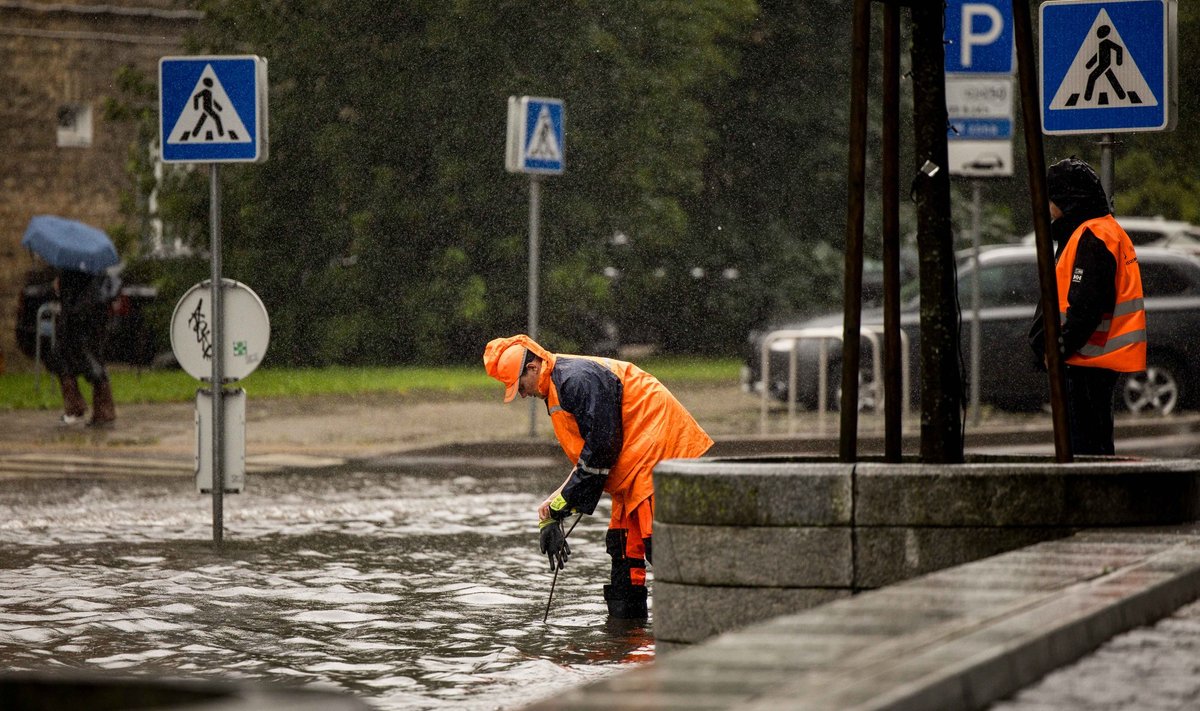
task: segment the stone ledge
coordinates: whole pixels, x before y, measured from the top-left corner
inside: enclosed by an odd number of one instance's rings
[[[749,460],[727,459],[676,460],[660,463],[655,470],[656,521],[684,524],[712,525],[773,526],[849,525],[851,521],[851,478],[855,465],[824,462],[811,459],[779,457]],[[804,475],[800,478],[796,472],[796,464],[804,464]]]
[[[1063,466],[1039,456],[976,456],[963,465],[931,465],[915,462],[842,464],[814,456],[671,460],[656,467],[655,580],[694,587],[798,589],[839,588],[853,594],[1045,540],[1065,537],[1082,528],[1176,524],[1200,518],[1200,461],[1120,458],[1085,458]],[[701,642],[713,630],[732,630],[733,624],[718,621],[728,608],[721,593],[705,595],[693,589],[686,605],[712,606],[706,609],[678,609],[679,596],[658,599],[655,606],[656,632],[659,640],[677,644]],[[754,620],[752,605],[736,611],[738,621]],[[780,613],[778,605],[770,605],[757,619]],[[802,602],[813,598],[800,595],[785,599]]]
[[[992,557],[727,633],[700,645],[659,657],[653,664],[626,672],[527,708],[540,711],[569,707],[577,710],[625,708],[653,709],[826,710],[853,708],[880,711],[949,711],[984,708],[1043,675],[1084,655],[1115,634],[1154,621],[1195,598],[1200,588],[1200,527],[1191,525],[1170,529],[1095,530]],[[731,590],[734,603],[745,593]],[[667,583],[661,593],[676,593]]]

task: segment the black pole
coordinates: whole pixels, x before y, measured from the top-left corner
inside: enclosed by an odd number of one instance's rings
[[[884,439],[884,459],[888,462],[899,462],[902,454],[902,369],[900,327],[900,305],[899,152],[900,11],[898,6],[888,3],[884,8],[883,56],[882,209],[883,252],[884,362],[883,373],[885,434]]]
[[[962,407],[963,387],[958,357],[959,339],[955,257],[950,216],[950,191],[947,140],[948,116],[945,97],[944,26],[943,2],[916,3],[910,9],[913,33],[911,54],[914,98],[914,128],[916,169],[912,192],[917,204],[921,299],[920,369],[921,377],[921,459],[927,463],[959,463],[963,461]]]
[[[1073,461],[1065,404],[1065,386],[1063,364],[1058,344],[1061,340],[1055,265],[1050,234],[1049,202],[1045,179],[1045,162],[1039,101],[1039,91],[1034,60],[1031,18],[1027,0],[1014,0],[1013,5],[1014,32],[1017,56],[1032,213],[1035,231],[1039,278],[1042,298],[1043,322],[1056,455],[1059,464]]]
[[[844,270],[844,315],[841,410],[840,427],[840,462],[856,462],[859,387],[858,382],[860,354],[861,300],[864,220],[868,66],[870,42],[870,0],[855,0],[853,11],[852,58],[847,217]]]

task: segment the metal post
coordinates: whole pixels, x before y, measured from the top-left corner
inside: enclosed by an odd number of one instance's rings
[[[540,226],[540,175],[532,174],[530,179],[529,251],[528,284],[528,335],[536,340],[538,336],[538,296],[540,252],[539,230]],[[530,417],[529,436],[532,438],[537,436],[537,398],[531,398],[529,411]]]
[[[972,327],[970,339],[970,414],[972,424],[979,426],[981,419],[980,397],[981,377],[981,324],[980,261],[982,222],[981,180],[974,180],[972,200],[972,254],[973,264],[971,290]]]
[[[899,364],[901,344],[900,312],[899,143],[900,11],[898,6],[890,3],[884,6],[884,26],[883,41],[884,63],[883,73],[882,196],[884,313],[883,384],[884,434],[884,459],[888,462],[900,462],[902,453],[902,402],[906,393],[907,381]],[[875,364],[879,364],[880,353],[875,353]]]
[[[1100,176],[1103,189],[1111,204],[1114,194],[1114,148],[1117,144],[1113,133],[1104,133],[1098,142],[1101,149],[1101,165]]]
[[[212,338],[211,345],[212,370],[210,384],[212,391],[212,438],[213,454],[212,458],[213,474],[212,486],[213,506],[213,540],[216,545],[221,545],[223,538],[223,507],[224,473],[223,428],[223,310],[220,215],[219,164],[212,162],[210,171],[211,299]]]
[[[870,48],[871,0],[855,0],[853,12],[851,92],[847,221],[844,265],[845,269],[841,414],[839,441],[839,461],[852,462],[857,460],[858,380],[860,360],[861,288],[862,284],[866,154],[868,61]]]
[[[1050,223],[1045,174],[1045,161],[1040,110],[1037,70],[1033,57],[1032,25],[1028,3],[1013,2],[1014,37],[1018,62],[1020,90],[1029,179],[1031,205],[1037,245],[1038,268],[1041,291],[1053,426],[1057,463],[1069,463],[1073,461],[1066,410],[1064,369],[1058,346],[1061,334],[1058,311],[1057,286],[1050,233]]]

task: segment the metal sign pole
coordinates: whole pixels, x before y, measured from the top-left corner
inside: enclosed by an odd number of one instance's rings
[[[972,326],[970,342],[970,414],[972,423],[978,427],[981,419],[980,404],[981,371],[981,319],[980,266],[982,207],[981,190],[981,180],[973,180],[972,216],[973,263],[971,291]]]
[[[212,329],[211,354],[212,370],[210,380],[212,391],[212,453],[213,539],[215,545],[221,545],[223,537],[224,450],[223,445],[224,424],[223,419],[223,314],[220,215],[219,168],[217,163],[210,163],[210,174],[211,296],[211,311]]]
[[[1101,148],[1101,165],[1100,176],[1103,189],[1108,200],[1112,203],[1114,192],[1114,147],[1116,143],[1114,133],[1103,133],[1098,143]]]
[[[536,341],[538,335],[538,298],[540,251],[539,229],[540,225],[540,176],[534,173],[530,178],[529,252],[528,287],[528,335]],[[529,434],[531,438],[537,437],[537,397],[530,400],[530,425]]]

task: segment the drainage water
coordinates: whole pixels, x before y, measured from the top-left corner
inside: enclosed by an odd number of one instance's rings
[[[515,474],[464,475],[464,467],[419,472],[355,471],[250,476],[246,493],[225,497],[225,543],[220,552],[213,547],[211,497],[195,494],[190,480],[155,478],[8,481],[0,492],[0,667],[9,671],[70,672],[248,681],[339,689],[383,710],[514,708],[654,657],[651,629],[608,625],[601,593],[609,568],[603,544],[608,512],[584,518],[571,536],[573,556],[558,580],[548,624],[541,624],[552,577],[537,547],[535,508],[546,485]]]

